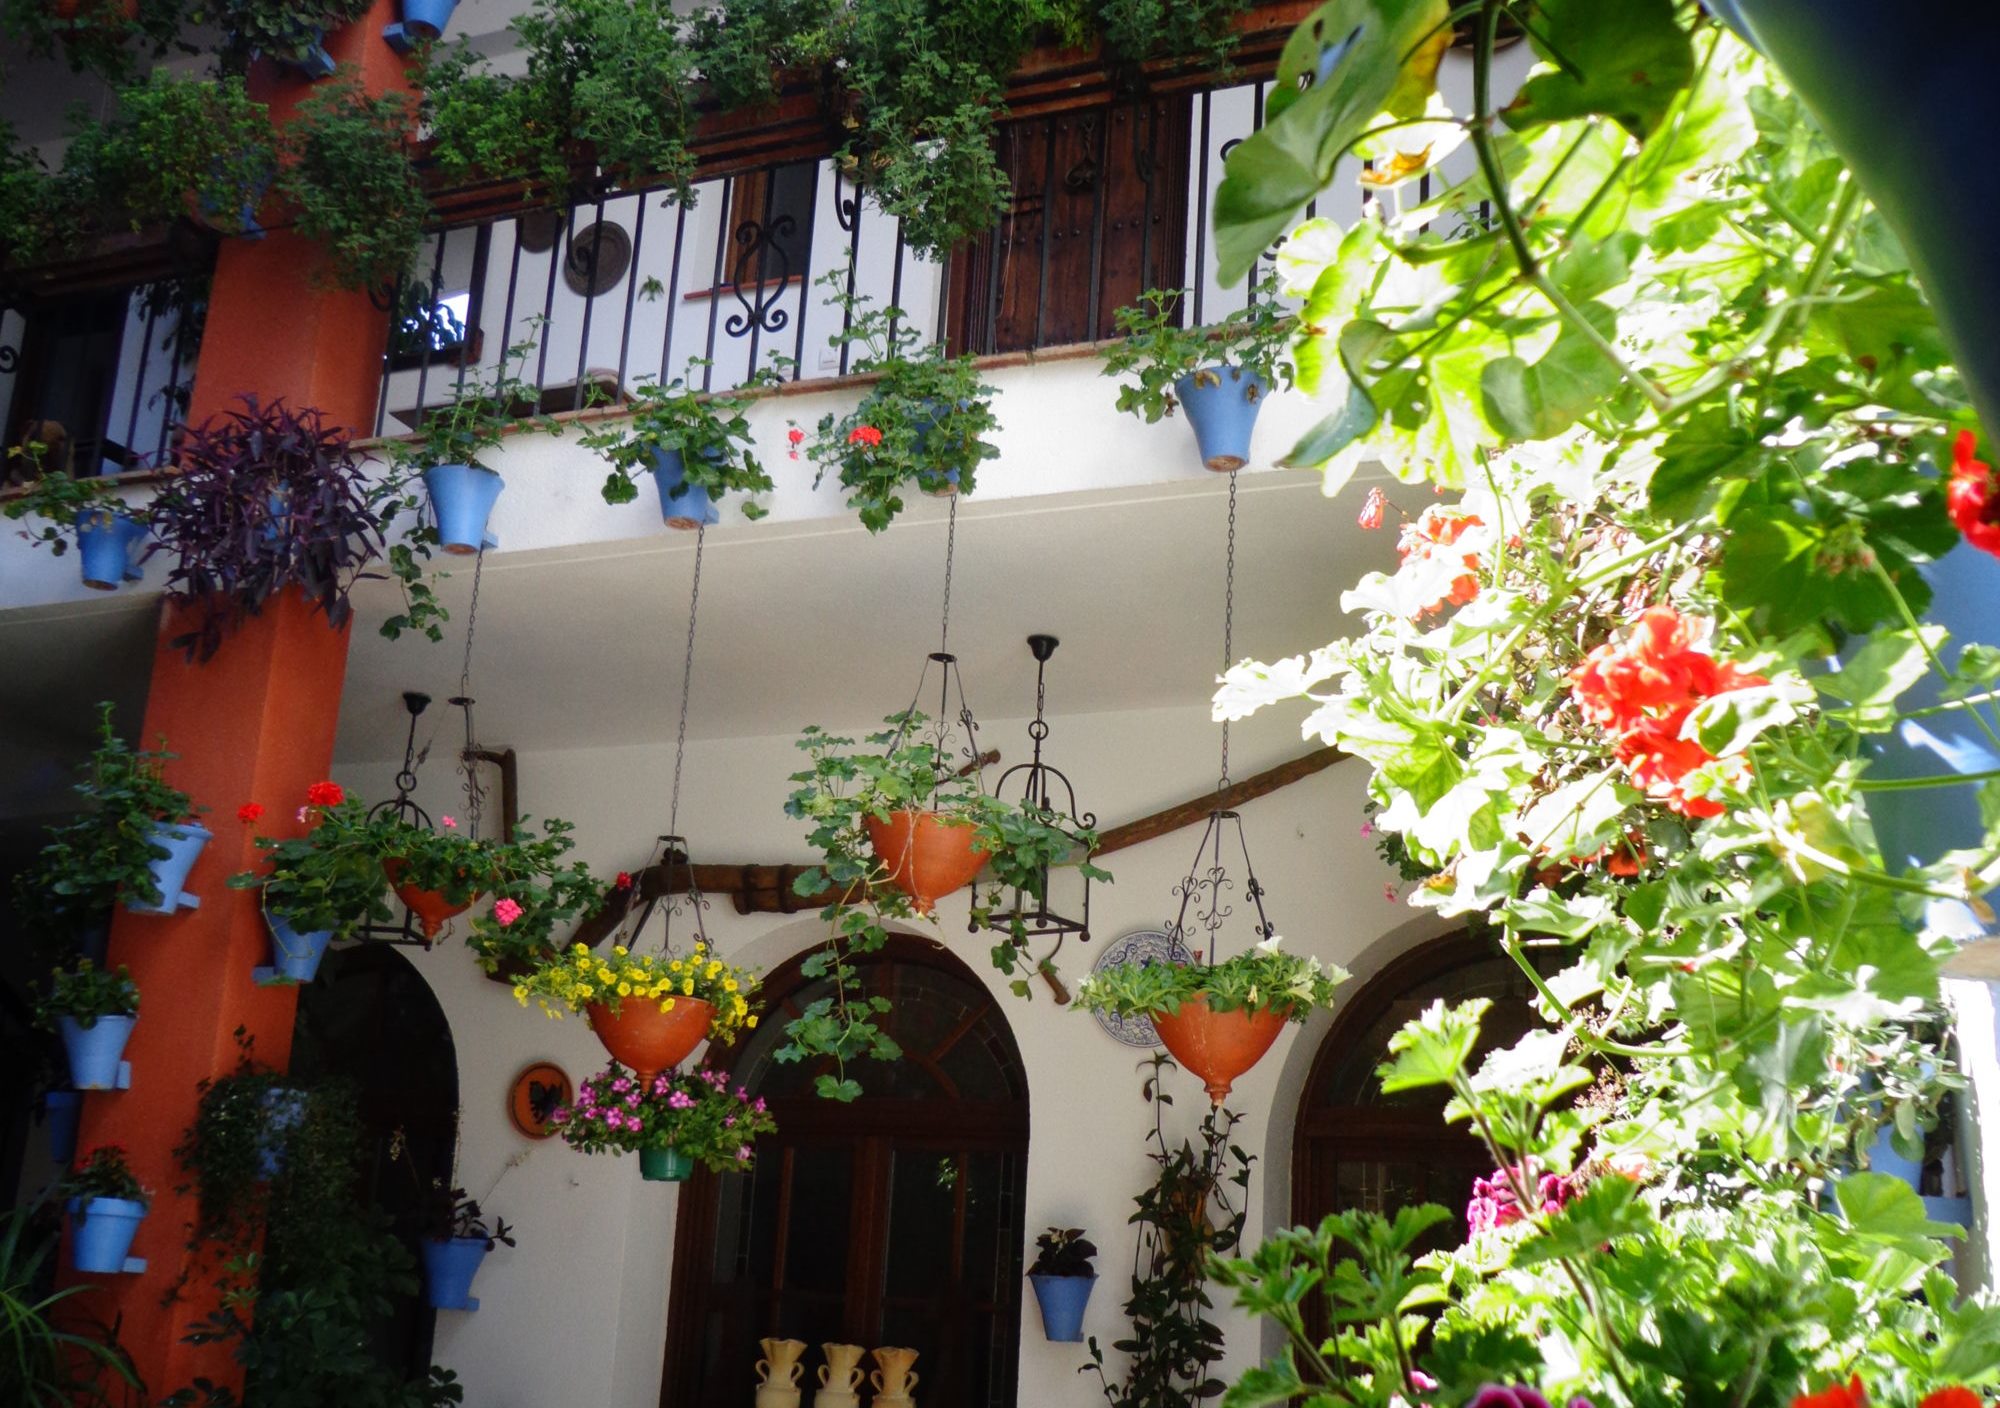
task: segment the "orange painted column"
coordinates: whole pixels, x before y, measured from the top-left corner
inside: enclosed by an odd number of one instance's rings
[[[282,1070],[289,1062],[297,989],[256,987],[251,970],[269,958],[257,893],[227,889],[227,877],[258,865],[253,834],[292,835],[307,787],[329,773],[347,660],[348,630],[335,631],[296,594],[288,593],[229,635],[209,662],[194,665],[167,642],[183,629],[172,606],[163,608],[141,741],[178,754],[166,776],[208,810],[201,819],[215,833],[185,887],[201,904],[170,916],[115,914],[108,958],[129,967],[141,991],[140,1014],[127,1053],[133,1071],[131,1089],[85,1097],[78,1148],[121,1144],[153,1201],[131,1253],[149,1263],[142,1275],[72,1276],[92,1288],[71,1304],[79,1315],[119,1326],[120,1340],[151,1395],[162,1396],[202,1378],[240,1388],[232,1345],[190,1346],[185,1335],[216,1306],[211,1267],[187,1249],[196,1200],[174,1190],[187,1180],[173,1156],[197,1110],[200,1083],[237,1067],[239,1029],[253,1039],[257,1059]],[[313,278],[323,259],[315,245],[276,226],[261,241],[226,240],[217,261],[189,417],[196,425],[246,393],[299,408],[316,407],[358,435],[371,425],[388,317],[364,293],[322,287]],[[326,41],[335,58],[374,94],[404,86],[404,62],[379,37],[396,15],[395,0],[378,0],[371,14]],[[281,122],[308,86],[296,77],[268,70],[253,77],[253,88]],[[238,822],[237,809],[252,801],[266,808],[257,826]]]

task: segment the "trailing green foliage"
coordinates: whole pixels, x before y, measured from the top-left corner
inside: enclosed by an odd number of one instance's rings
[[[1315,957],[1283,951],[1274,937],[1217,963],[1153,961],[1120,964],[1094,970],[1076,989],[1073,1000],[1080,1010],[1110,1012],[1125,1017],[1177,1013],[1183,1003],[1202,997],[1211,1011],[1281,1011],[1289,1022],[1304,1022],[1313,1012],[1332,1005],[1336,989],[1349,975],[1336,965],[1322,965]]]
[[[1136,305],[1116,310],[1117,323],[1124,340],[1105,351],[1105,376],[1136,376],[1136,383],[1121,384],[1116,402],[1119,411],[1141,415],[1150,424],[1173,414],[1179,404],[1178,381],[1193,376],[1199,385],[1220,385],[1222,371],[1258,377],[1267,393],[1292,383],[1293,369],[1287,352],[1291,323],[1277,297],[1276,276],[1272,275],[1253,291],[1250,301],[1215,324],[1185,327],[1187,290],[1147,290]]]
[[[771,492],[774,484],[751,451],[753,438],[744,412],[749,402],[747,396],[697,392],[679,378],[664,384],[656,381],[641,383],[629,397],[629,418],[621,423],[605,422],[581,435],[581,444],[599,453],[611,467],[601,493],[607,504],[629,503],[638,496],[637,477],[654,469],[663,455],[679,455],[687,484],[706,490],[716,505],[731,491],[751,495]],[[769,512],[757,500],[748,498],[742,510],[753,522]],[[748,383],[746,389],[765,385],[770,374],[762,374]],[[705,367],[708,363],[698,359],[692,365]]]
[[[396,282],[411,270],[431,209],[406,147],[414,130],[414,102],[399,92],[368,97],[356,79],[345,78],[317,86],[300,104],[284,132],[285,162],[278,175],[278,190],[294,207],[296,228],[326,251],[328,280],[338,286],[370,290]]]

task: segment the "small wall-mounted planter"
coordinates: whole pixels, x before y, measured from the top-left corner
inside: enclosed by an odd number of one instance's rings
[[[435,1309],[478,1310],[479,1301],[470,1295],[473,1281],[488,1251],[488,1244],[485,1238],[453,1238],[448,1240],[427,1238],[420,1246],[428,1303]]]
[[[260,1102],[264,1115],[264,1128],[259,1141],[260,1176],[267,1181],[277,1177],[284,1168],[284,1135],[303,1121],[307,1112],[309,1098],[307,1092],[297,1089],[273,1088],[264,1092]]]
[[[317,82],[333,76],[337,69],[337,63],[323,45],[324,32],[320,31],[321,42],[317,42],[300,54],[280,61],[283,67],[309,81]]]
[[[72,1086],[79,1090],[129,1089],[131,1081],[130,1064],[123,1059],[123,1053],[136,1021],[135,1015],[105,1015],[97,1017],[90,1027],[85,1027],[73,1016],[60,1017],[58,1027],[69,1062]]]
[[[400,53],[409,53],[420,43],[438,40],[456,7],[457,0],[404,0],[401,6],[402,20],[385,27],[382,37]]]
[[[145,1260],[129,1256],[133,1240],[147,1212],[146,1203],[118,1198],[93,1197],[86,1199],[72,1198],[65,1204],[70,1216],[72,1264],[77,1271],[95,1274],[137,1274],[147,1269]]]
[[[677,451],[663,451],[656,454],[652,473],[659,495],[663,522],[673,528],[690,531],[719,522],[720,515],[707,489],[687,482],[682,453]]]
[[[143,580],[143,570],[136,561],[136,551],[149,532],[145,523],[122,511],[94,510],[78,518],[76,527],[83,585],[96,590],[116,590],[122,583]]]
[[[331,938],[332,930],[322,930],[300,934],[281,916],[266,914],[271,941],[272,964],[253,969],[254,980],[261,986],[289,983],[305,984],[314,980]]]
[[[422,475],[429,492],[441,545],[446,552],[458,555],[471,555],[498,546],[498,540],[486,530],[491,511],[504,486],[504,480],[495,473],[466,464],[433,466]]]
[[[662,1149],[648,1148],[640,1150],[640,1169],[642,1178],[646,1181],[684,1182],[692,1175],[693,1159],[672,1147]]]
[[[1050,1342],[1077,1343],[1083,1342],[1082,1324],[1086,1307],[1096,1283],[1097,1277],[1033,1275],[1029,1278],[1039,1303],[1046,1337]]]
[[[67,1166],[75,1156],[82,1099],[81,1092],[73,1090],[54,1090],[46,1093],[43,1099],[43,1114],[48,1133],[50,1157],[58,1164]]]
[[[1214,366],[1184,376],[1175,383],[1176,394],[1195,432],[1202,461],[1209,470],[1225,472],[1241,469],[1248,461],[1252,431],[1268,389],[1262,378],[1241,368]]]
[[[130,912],[146,914],[171,914],[180,909],[199,908],[199,898],[184,891],[185,881],[213,833],[196,822],[172,823],[157,824],[150,838],[154,845],[166,848],[168,855],[150,862],[150,870],[161,897],[158,905],[127,901],[126,907]]]

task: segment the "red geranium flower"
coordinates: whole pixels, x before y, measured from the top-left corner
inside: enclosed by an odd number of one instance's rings
[[[1987,553],[2000,556],[2000,488],[1989,465],[1973,458],[1977,442],[1972,431],[1963,429],[1955,439],[1952,474],[1946,493],[1949,516],[1969,543]]]
[[[264,814],[265,808],[260,804],[252,802],[245,804],[239,808],[237,814],[239,821],[247,824],[255,822]]]
[[[344,789],[338,784],[328,781],[313,784],[308,788],[306,796],[309,805],[317,807],[330,807],[340,805],[345,799]]]
[[[1854,1375],[1846,1386],[1836,1383],[1817,1393],[1802,1394],[1794,1398],[1791,1408],[1867,1408],[1867,1396],[1858,1375]]]
[[[869,425],[861,425],[851,431],[848,440],[850,444],[858,444],[871,449],[880,446],[884,435],[880,429]]]
[[[1932,1392],[1920,1401],[1918,1408],[1984,1408],[1983,1401],[1977,1393],[1965,1386],[1949,1386]]]
[[[619,871],[615,880],[615,888],[622,891],[630,888],[633,882],[632,877],[628,872]]]
[[[1440,577],[1440,595],[1418,610],[1419,615],[1472,601],[1479,591],[1477,553],[1451,548],[1470,529],[1484,524],[1477,515],[1433,504],[1416,519],[1403,524],[1397,550],[1406,570],[1431,571]]]

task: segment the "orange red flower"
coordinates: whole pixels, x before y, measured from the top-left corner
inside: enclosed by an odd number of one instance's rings
[[[1474,599],[1479,591],[1477,554],[1455,546],[1468,530],[1484,525],[1480,517],[1441,505],[1432,505],[1414,520],[1405,523],[1399,536],[1398,553],[1405,571],[1435,574],[1438,595],[1416,610],[1420,616],[1448,607],[1461,605]]]
[[[1375,530],[1381,528],[1385,519],[1386,497],[1381,487],[1370,488],[1361,511],[1357,517],[1357,524],[1365,530]]]
[[[2000,556],[2000,487],[1990,466],[1974,458],[1976,439],[1972,431],[1963,429],[1955,439],[1951,476],[1946,492],[1948,514],[1968,543],[1990,554]]]
[[[318,807],[330,807],[340,805],[345,799],[344,789],[338,784],[328,781],[313,784],[307,789],[307,805]]]
[[[848,438],[849,444],[857,444],[870,449],[878,447],[882,443],[883,433],[879,428],[869,425],[860,425],[851,431]]]
[[[1867,1408],[1867,1395],[1857,1374],[1845,1385],[1835,1383],[1816,1393],[1801,1394],[1794,1398],[1791,1408]]]
[[[1934,1391],[1920,1401],[1919,1408],[1984,1408],[1983,1400],[1975,1391],[1964,1386],[1949,1386]]]
[[[252,802],[239,807],[237,814],[239,821],[247,824],[255,822],[264,814],[265,808],[260,804]]]

